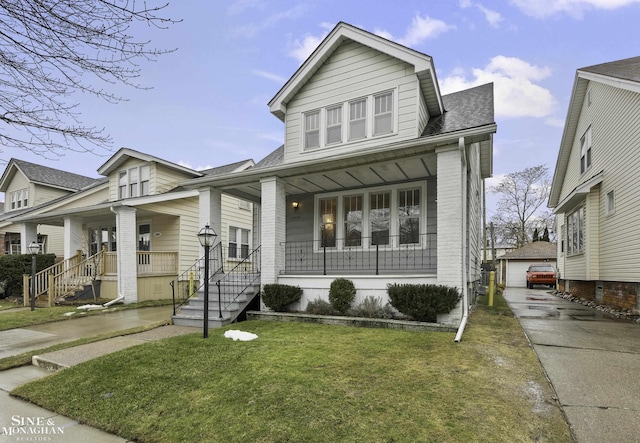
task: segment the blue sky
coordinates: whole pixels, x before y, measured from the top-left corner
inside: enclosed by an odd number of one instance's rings
[[[339,20],[399,42],[433,57],[443,94],[494,81],[498,131],[495,137],[494,181],[506,174],[544,163],[553,171],[576,68],[640,55],[640,0],[517,0],[503,1],[441,0],[365,1],[305,0],[300,2],[283,0],[238,0],[225,2],[174,0],[162,14],[183,21],[161,31],[140,27],[133,30],[140,39],[150,39],[155,47],[178,49],[155,62],[143,64],[139,83],[154,89],[142,91],[105,84],[106,88],[127,97],[129,101],[115,105],[81,95],[71,98],[80,103],[83,124],[104,128],[113,137],[113,151],[125,146],[196,169],[220,165],[251,158],[257,162],[283,142],[284,125],[268,111],[267,103]],[[14,157],[97,178],[97,170],[112,153],[103,151],[98,155],[69,152],[56,162],[26,152],[3,151],[2,161]]]

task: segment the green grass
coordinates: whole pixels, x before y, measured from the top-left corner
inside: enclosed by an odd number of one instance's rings
[[[228,327],[256,333],[260,338],[250,342],[238,342],[223,338],[224,329],[211,331],[208,340],[196,333],[130,348],[62,371],[14,390],[13,394],[75,419],[138,442],[572,442],[571,437],[538,361],[515,318],[499,305],[502,297],[497,296],[494,308],[479,305],[471,316],[461,343],[453,343],[454,333],[425,333],[298,323],[250,321]]]
[[[56,306],[49,308],[36,308],[33,312],[29,309],[25,310],[7,310],[0,313],[0,331],[5,330],[25,327],[57,321],[66,321],[93,315],[98,315],[123,310],[134,309],[171,304],[172,300],[160,300],[137,303],[125,304],[118,304],[104,310],[86,311],[81,314],[77,308],[82,304],[93,304],[93,301],[85,301],[81,304],[65,306]],[[70,312],[77,312],[77,314],[67,316],[63,315]]]

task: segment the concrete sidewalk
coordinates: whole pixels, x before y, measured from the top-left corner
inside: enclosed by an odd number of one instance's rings
[[[633,321],[620,319],[574,302],[565,300],[550,293],[548,289],[506,288],[504,296],[528,337],[553,387],[578,443],[640,442],[640,386],[638,379],[640,364],[640,326]]]
[[[0,372],[0,442],[35,441],[47,441],[64,443],[87,442],[125,442],[126,440],[90,427],[32,404],[10,396],[9,392],[15,388],[34,380],[51,375],[51,371],[72,366],[76,364],[129,347],[178,335],[201,332],[197,329],[170,325],[165,325],[144,332],[122,336],[39,355],[33,357],[34,366],[22,367]],[[165,306],[114,312],[78,319],[57,322],[0,332],[0,358],[20,354],[25,352],[79,339],[85,337],[120,331],[141,326],[150,326],[156,323],[169,320],[172,313],[172,306]],[[21,423],[35,423],[39,424],[20,428]],[[34,432],[54,432],[49,434],[38,434]],[[31,433],[19,433],[21,429]],[[46,440],[32,440],[37,438],[46,438]]]

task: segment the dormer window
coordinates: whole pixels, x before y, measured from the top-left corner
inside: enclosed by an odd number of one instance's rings
[[[10,193],[11,209],[12,210],[28,207],[28,188],[23,188],[25,189],[18,190]]]
[[[130,168],[118,172],[118,199],[123,199],[149,195],[149,165],[141,165]]]
[[[389,133],[393,131],[393,92],[389,92],[375,96],[374,117],[374,136]]]
[[[305,149],[311,149],[316,148],[320,146],[320,130],[320,110],[304,114],[304,145]]]
[[[302,114],[303,135],[302,144],[304,152],[325,147],[331,147],[345,143],[385,136],[396,132],[396,124],[394,115],[396,110],[394,91],[387,91],[383,93],[359,98],[346,102],[335,104],[308,112]]]

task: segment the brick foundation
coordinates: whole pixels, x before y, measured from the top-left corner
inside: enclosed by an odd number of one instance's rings
[[[601,304],[607,306],[622,310],[635,310],[638,305],[637,283],[613,282],[603,282],[603,296]],[[592,281],[562,280],[558,280],[558,291],[567,292],[575,297],[579,297],[587,300],[596,301],[596,282]],[[570,290],[566,291],[567,283]]]
[[[581,281],[571,280],[569,283],[569,291],[568,291],[571,295],[589,300],[595,300],[595,281]]]
[[[637,294],[636,283],[608,282],[604,282],[603,289],[603,304],[610,306],[614,306],[621,309],[632,310],[636,308],[637,302]]]

